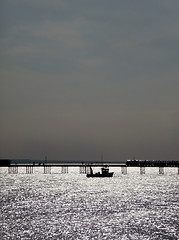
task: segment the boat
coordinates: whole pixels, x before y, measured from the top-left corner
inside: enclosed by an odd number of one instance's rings
[[[106,177],[112,177],[114,173],[115,172],[109,172],[109,167],[107,166],[103,166],[101,169],[101,174],[100,172],[94,173],[93,174],[93,170],[91,166],[90,167],[90,174],[89,172],[86,176],[89,178],[90,177],[101,177],[99,178],[103,177],[101,178]]]

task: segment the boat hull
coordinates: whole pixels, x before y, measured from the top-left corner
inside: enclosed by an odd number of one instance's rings
[[[113,177],[113,172],[105,174],[98,173],[94,174],[87,174],[86,176],[89,178],[100,178],[109,177]]]

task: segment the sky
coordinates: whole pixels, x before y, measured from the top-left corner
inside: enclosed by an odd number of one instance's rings
[[[98,161],[102,152],[105,161],[124,161],[135,157],[136,159],[179,160],[179,16],[179,0],[173,0],[134,0],[30,0],[0,0],[0,158],[23,159],[44,159],[46,155],[50,160],[61,160]]]

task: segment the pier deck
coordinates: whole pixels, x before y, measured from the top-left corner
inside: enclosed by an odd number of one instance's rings
[[[6,166],[13,167],[31,167],[29,166],[37,167],[41,167],[45,166],[52,167],[86,167],[90,166],[95,167],[101,167],[105,165],[109,166],[110,167],[179,167],[179,161],[170,161],[150,160],[127,160],[124,164],[124,162],[99,162],[77,162],[79,163],[71,162],[44,162],[46,161],[38,162],[32,162],[26,163],[14,162],[10,160],[0,160],[0,167]]]
[[[39,167],[47,166],[52,167],[81,167],[86,166],[101,167],[105,165],[109,166],[110,167],[123,167],[127,165],[124,163],[119,163],[121,164],[115,163],[90,163],[86,164],[78,163],[43,163],[39,164],[37,163],[33,164],[29,163],[28,164],[24,163],[25,164],[19,163],[12,163],[8,166],[26,167],[30,166]]]

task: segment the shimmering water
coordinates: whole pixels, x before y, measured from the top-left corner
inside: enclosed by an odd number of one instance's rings
[[[178,184],[179,176],[176,168],[165,168],[165,175],[158,175],[158,168],[146,168],[146,175],[140,175],[139,168],[128,168],[128,175],[122,175],[119,168],[113,168],[115,174],[113,178],[109,179],[94,179],[86,178],[84,174],[79,174],[79,168],[70,168],[68,174],[62,174],[58,173],[57,169],[52,169],[52,174],[43,174],[43,169],[36,168],[34,174],[25,174],[25,169],[21,168],[19,174],[7,174],[7,168],[1,168],[0,178],[1,192],[0,198],[1,202],[0,237],[1,240],[12,239],[12,240],[21,239],[25,240],[32,239],[37,240],[48,239],[58,240],[67,239],[113,239],[135,239],[139,240],[152,239],[179,239],[179,219],[178,215],[179,209],[179,191]]]

